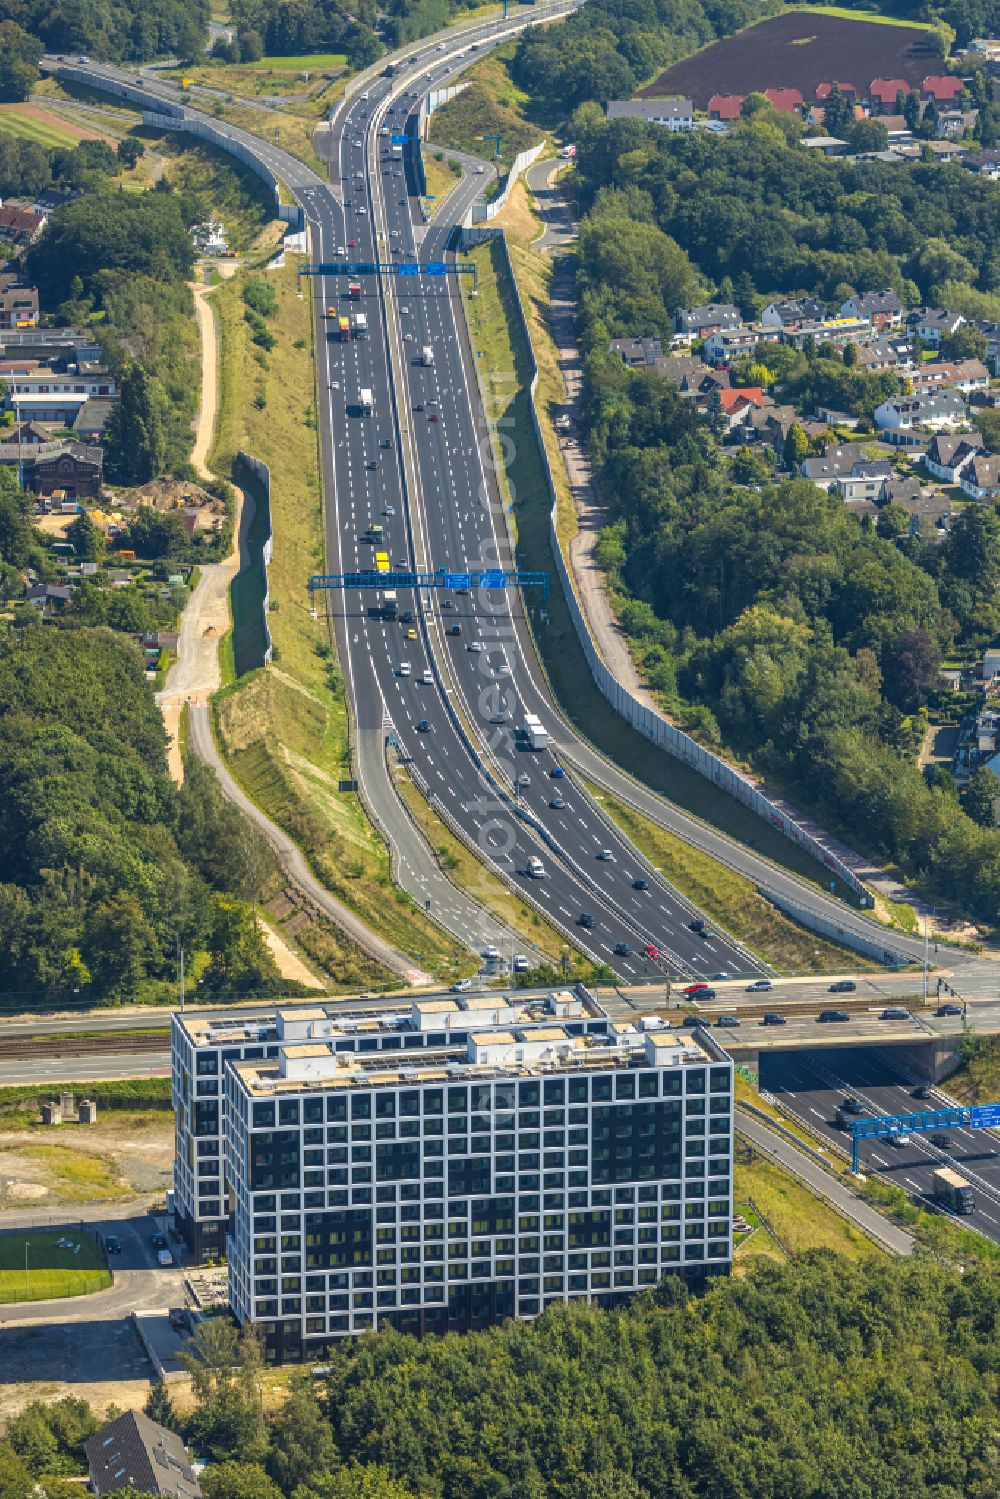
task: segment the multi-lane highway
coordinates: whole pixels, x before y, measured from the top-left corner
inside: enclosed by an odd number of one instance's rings
[[[446,601],[440,593],[399,598],[399,619],[385,619],[378,595],[353,593],[330,598],[337,643],[355,715],[358,770],[370,805],[408,869],[428,857],[406,820],[385,765],[384,746],[390,731],[444,815],[479,855],[592,957],[610,963],[627,983],[658,966],[676,975],[751,974],[760,966],[737,943],[691,930],[697,912],[637,854],[575,780],[574,773],[556,779],[563,753],[594,775],[594,753],[560,717],[540,677],[520,596],[497,591]],[[317,371],[329,571],[372,567],[371,525],[380,525],[392,563],[429,569],[510,563],[510,550],[456,284],[437,278],[365,277],[361,301],[346,303],[347,278],[316,277]],[[357,90],[330,122],[331,184],[264,141],[219,121],[213,122],[265,162],[304,206],[314,260],[409,262],[444,257],[450,227],[488,178],[475,176],[454,191],[441,226],[420,224],[404,164],[392,159],[391,132],[414,134],[413,111],[430,84],[439,85],[466,66],[470,47],[484,48],[533,17],[428,44],[406,68],[406,82],[376,78]],[[447,914],[471,946],[484,947],[497,940],[497,923],[470,904]],[[514,733],[529,712],[540,716],[555,748],[532,753]],[[369,337],[343,342],[336,335],[336,318],[359,309],[368,315]],[[134,81],[110,68],[92,68],[94,80]],[[176,90],[142,81],[146,90],[179,104]],[[530,859],[541,859],[545,877],[528,878]],[[361,390],[372,391],[372,411],[362,411]],[[415,362],[423,346],[432,348],[432,363]],[[827,901],[845,922],[859,919]],[[598,780],[617,773],[600,761]]]
[[[836,1125],[836,1108],[847,1098],[854,1098],[866,1114],[873,1116],[919,1112],[949,1107],[948,1099],[935,1089],[927,1100],[913,1097],[921,1079],[901,1066],[890,1050],[871,1046],[761,1056],[760,1084],[806,1124],[849,1153],[850,1141],[846,1131]],[[907,1145],[893,1146],[885,1140],[863,1141],[861,1152],[862,1169],[878,1173],[881,1178],[930,1201],[933,1169],[950,1164],[973,1186],[976,1203],[975,1214],[961,1220],[1000,1242],[1000,1143],[992,1133],[950,1127],[941,1132],[950,1141],[947,1150],[933,1143],[932,1135],[914,1134]]]

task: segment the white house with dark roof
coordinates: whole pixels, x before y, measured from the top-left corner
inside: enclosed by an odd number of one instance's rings
[[[900,323],[902,318],[903,309],[901,301],[895,291],[889,289],[884,291],[855,294],[840,305],[840,316],[863,319],[879,329]]]
[[[965,401],[958,392],[951,390],[940,390],[925,395],[897,396],[892,397],[875,408],[874,415],[876,426],[893,440],[896,434],[903,434],[918,430],[932,432],[948,428],[960,428],[968,423],[968,413]]]

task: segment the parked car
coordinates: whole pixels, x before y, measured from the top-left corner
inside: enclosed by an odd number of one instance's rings
[[[686,1027],[710,1027],[710,1018],[704,1015],[698,1014],[692,1014],[684,1017],[683,1025]]]
[[[904,1007],[892,1006],[887,1006],[881,1013],[881,1018],[885,1020],[905,1020],[910,1018],[910,1011]]]
[[[105,1237],[104,1245],[106,1254],[111,1255],[117,1255],[121,1253],[122,1247],[120,1239],[117,1235],[110,1234]]]
[[[166,1237],[163,1233],[158,1232],[153,1234],[151,1239],[152,1247],[158,1251],[168,1248],[168,1241]]]

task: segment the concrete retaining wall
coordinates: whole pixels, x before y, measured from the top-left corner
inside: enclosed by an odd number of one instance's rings
[[[759,887],[759,893],[774,906],[797,923],[841,945],[852,949],[890,966],[904,966],[912,960],[908,954],[893,946],[891,930],[882,931],[873,925],[870,937],[845,926],[764,887]]]
[[[620,715],[643,736],[735,798],[835,874],[847,886],[868,902],[868,893],[852,871],[762,793],[748,778],[638,699],[614,677],[601,656],[580,603],[560,543],[557,527],[557,494],[547,451],[543,438],[537,410],[538,369],[532,352],[533,373],[530,386],[532,419],[550,494],[550,543],[559,582],[579,640],[597,687]],[[503,255],[519,309],[523,331],[531,349],[530,331],[504,238]]]
[[[510,192],[523,172],[535,162],[547,144],[544,141],[537,146],[519,153],[515,158],[508,173],[501,191],[488,203],[473,204],[466,222],[471,225],[487,222],[494,217],[506,206]]]

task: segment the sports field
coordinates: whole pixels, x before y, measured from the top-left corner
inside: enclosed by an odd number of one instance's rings
[[[713,94],[742,94],[774,88],[797,88],[807,101],[815,97],[816,86],[824,82],[851,83],[862,98],[875,78],[900,78],[917,87],[924,76],[945,70],[926,26],[884,23],[882,19],[853,18],[847,12],[823,8],[789,11],[756,24],[711,45],[670,67],[641,92],[644,98],[678,94],[691,98],[696,108],[704,110]]]
[[[77,125],[37,105],[25,104],[0,104],[0,132],[32,140],[47,148],[71,148],[83,140],[100,138],[98,132]]]
[[[291,71],[321,71],[326,69],[346,67],[346,54],[329,53],[327,54],[308,54],[293,56],[264,56],[259,63],[250,65],[256,68],[280,72]]]
[[[0,1233],[0,1304],[77,1296],[103,1289],[111,1284],[111,1276],[105,1265],[99,1245],[89,1233],[72,1230],[39,1230],[24,1232]]]

